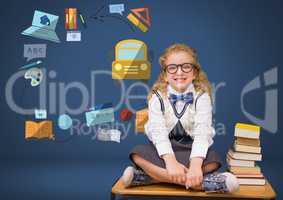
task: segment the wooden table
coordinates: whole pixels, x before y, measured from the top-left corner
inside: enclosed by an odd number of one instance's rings
[[[276,194],[273,189],[271,185],[267,182],[264,186],[251,186],[241,185],[238,191],[231,193],[207,193],[203,192],[186,190],[186,189],[180,186],[171,184],[166,184],[164,183],[145,186],[141,186],[128,188],[125,188],[120,178],[112,187],[111,196],[111,200],[115,200],[119,196],[119,200],[138,199],[148,199],[153,200],[161,199],[159,200],[172,199],[184,200],[193,199],[217,199],[221,200],[228,199],[230,200],[235,199],[261,199],[270,200],[276,198]]]

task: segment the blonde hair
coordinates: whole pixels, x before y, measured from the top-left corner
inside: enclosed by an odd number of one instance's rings
[[[200,64],[199,64],[196,51],[192,48],[187,45],[183,44],[179,44],[177,43],[168,47],[159,58],[159,63],[161,67],[161,72],[157,80],[152,87],[147,98],[148,100],[149,101],[154,93],[154,91],[160,91],[162,95],[166,96],[167,94],[167,89],[168,83],[165,78],[166,78],[165,63],[165,62],[170,54],[174,53],[179,52],[185,52],[189,54],[193,57],[194,62],[193,60],[195,78],[192,82],[197,92],[201,91],[206,92],[208,93],[212,101],[211,89],[211,85],[205,73],[201,68]]]

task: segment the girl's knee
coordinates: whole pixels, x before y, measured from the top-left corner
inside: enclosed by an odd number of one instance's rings
[[[220,164],[216,162],[211,162],[213,163],[209,163],[203,166],[203,172],[206,173],[210,173],[217,170],[220,166]]]
[[[132,154],[131,157],[134,162],[138,164],[138,163],[142,161],[143,159],[140,155],[136,154]]]

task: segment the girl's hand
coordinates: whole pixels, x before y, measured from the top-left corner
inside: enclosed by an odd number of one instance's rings
[[[166,165],[166,169],[172,183],[183,185],[185,184],[186,180],[186,172],[188,172],[188,170],[185,166],[178,162],[173,154],[167,154],[163,156],[163,160],[164,159]]]
[[[192,158],[188,172],[186,175],[186,181],[185,185],[187,189],[190,187],[197,187],[201,185],[203,180],[203,174],[202,167],[203,159],[201,158]]]

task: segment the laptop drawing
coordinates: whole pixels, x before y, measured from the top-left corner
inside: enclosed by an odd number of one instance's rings
[[[22,32],[21,34],[37,38],[42,39],[48,40],[50,41],[59,43],[61,41],[60,40],[55,32],[55,29],[59,18],[58,16],[47,13],[41,11],[35,10],[32,23],[32,26],[31,26]]]

